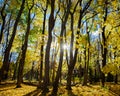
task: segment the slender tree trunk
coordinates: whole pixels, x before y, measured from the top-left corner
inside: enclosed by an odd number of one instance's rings
[[[55,22],[54,13],[55,4],[55,0],[51,0],[51,6],[50,4],[51,8],[51,11],[49,19],[49,23],[48,32],[48,39],[46,48],[45,52],[46,50],[45,57],[45,73],[43,81],[43,93],[45,93],[49,91],[48,86],[50,81],[49,74],[49,66],[50,60],[49,62],[50,58],[50,51],[52,40],[52,31],[54,27]]]
[[[18,66],[20,58],[20,52],[19,55],[18,55],[16,63],[15,62],[14,73],[12,79],[13,80],[15,80],[17,77]]]
[[[3,16],[2,19],[3,21],[1,29],[0,38],[0,44],[1,44],[3,33],[5,24],[5,20],[6,16]]]
[[[56,75],[55,80],[53,84],[53,86],[52,95],[55,96],[57,95],[58,88],[58,84],[61,76],[62,64],[64,51],[63,53],[63,38],[61,38],[60,45],[60,55],[59,64]],[[63,34],[61,34],[61,37],[63,37]]]
[[[116,73],[114,83],[117,84],[118,84],[118,75]]]
[[[33,79],[34,75],[34,69],[35,61],[33,61],[32,64],[32,66],[30,74],[30,83]]]
[[[70,65],[68,69],[67,80],[67,85],[66,89],[69,90],[73,89],[71,87],[71,83],[72,77],[73,69]],[[70,69],[70,67],[71,67],[71,68]]]
[[[40,88],[41,90],[42,86],[43,74],[43,62],[44,52],[43,54],[44,51],[44,37],[42,37],[42,42],[43,44],[41,45],[40,56],[40,71],[39,80],[39,84],[37,88],[39,89]],[[46,9],[44,11],[43,26],[42,35],[44,35],[45,31],[46,20],[46,16],[48,5],[48,0],[46,4]]]
[[[88,79],[88,75],[89,63],[89,59],[90,55],[89,57],[90,53],[89,51],[90,43],[90,38],[89,33],[86,27],[87,37],[88,40],[86,46],[87,47],[87,51],[88,55],[86,59],[86,51],[85,53],[85,65],[84,72],[85,70],[84,74],[84,78],[83,85],[85,85],[86,87]],[[86,50],[86,48],[84,49]],[[87,60],[87,61],[86,62],[86,60]]]
[[[70,58],[72,60],[70,61],[70,65],[68,66],[67,85],[66,88],[67,90],[71,90],[71,78],[72,78],[72,73],[76,62],[76,59],[77,59],[77,54],[78,54],[78,48],[75,48],[75,54],[74,54],[74,57],[73,57],[73,53],[72,53],[73,50],[72,50],[73,44],[72,43],[73,43],[73,39],[71,38],[71,44],[72,46],[70,46],[71,47],[70,54],[72,56]],[[79,20],[78,20],[78,29],[80,29],[80,26],[81,26],[81,20],[82,20],[82,13],[80,9],[80,16],[79,16]],[[77,35],[78,35],[77,39],[79,38],[79,31],[77,31]],[[73,28],[72,28],[73,25],[71,25],[72,32],[73,32]],[[79,43],[76,41],[76,46]],[[71,34],[71,37],[73,37],[73,33]],[[81,2],[80,2],[80,5],[81,5]],[[74,22],[74,21],[71,21]],[[74,58],[72,59],[72,58]],[[71,15],[72,16],[72,15]],[[72,17],[73,18],[73,17]],[[69,69],[70,68],[70,69]]]
[[[21,16],[22,12],[24,8],[25,0],[22,0],[22,4],[19,12],[15,21],[13,30],[12,35],[9,42],[8,46],[6,47],[4,57],[3,64],[0,70],[0,81],[3,80],[7,79],[8,75],[9,67],[9,58],[10,52],[13,42],[13,41],[15,37],[18,23]]]
[[[4,3],[3,7],[2,8],[0,13],[1,13],[2,20],[3,22],[2,23],[0,35],[0,45],[1,43],[3,34],[5,23],[6,13],[4,11],[6,4],[7,0],[5,0]]]
[[[106,64],[106,60],[107,52],[107,48],[105,48],[106,44],[104,43],[103,50],[102,59],[103,57],[102,62],[102,66],[103,68]],[[102,85],[104,88],[105,79],[105,75],[102,71],[101,73]],[[103,41],[105,42],[107,40]]]
[[[114,83],[117,84],[118,82],[118,75],[117,73],[114,77]],[[116,58],[117,54],[117,52],[114,52],[114,60]],[[115,51],[117,47],[115,47],[114,49]]]
[[[57,48],[57,43],[56,41],[55,47],[52,54],[53,54],[52,59],[52,84],[54,82],[55,78],[55,69],[57,56],[58,50],[60,48]],[[55,41],[54,40],[54,42],[55,42]]]
[[[5,41],[7,47],[8,43],[9,39],[8,41],[9,38],[9,34],[10,32],[9,33],[10,29],[10,26],[11,22],[10,24],[12,17],[12,13],[9,18],[7,31],[6,40],[5,39],[6,43]]]
[[[87,49],[88,53],[87,64],[87,77],[88,75],[89,66],[90,58],[90,34],[87,29],[88,41],[88,51]],[[92,71],[90,67],[91,72],[90,70],[91,73],[89,75],[91,74],[92,76]]]
[[[62,20],[61,28],[61,32],[60,37],[61,37],[60,44],[60,54],[59,63],[56,75],[55,80],[53,84],[52,96],[56,96],[57,94],[59,81],[61,77],[61,73],[63,60],[63,56],[64,52],[63,47],[63,38],[64,32],[65,34],[67,20],[70,12],[71,2],[71,0],[69,0],[68,3],[67,7],[67,11],[64,16],[65,16],[64,19],[65,20]],[[62,19],[63,19],[63,18],[62,17]]]
[[[85,63],[84,70],[84,75],[83,86],[87,85],[87,81],[88,77],[87,74],[88,76],[87,71],[87,59],[86,61],[87,57],[86,50],[86,45],[85,47],[85,51],[84,52],[85,58],[84,59]]]
[[[69,90],[71,90],[71,83],[72,75],[74,67],[73,62],[73,49],[74,35],[74,28],[73,30],[74,26],[74,13],[69,14],[71,15],[71,27],[70,25],[71,29],[71,33],[72,31],[71,36],[70,49],[70,62],[69,63],[71,64],[68,64],[68,68],[67,81],[67,87],[65,87]]]
[[[99,33],[99,38],[97,42],[97,52],[98,50],[97,54],[98,52],[96,64],[96,68],[95,68],[97,72],[96,73],[98,76],[98,80],[95,82],[100,81],[101,75],[101,71],[100,64],[99,59],[100,61],[100,54],[102,50],[100,49],[101,47],[100,46],[100,42],[101,38],[100,40],[100,35]],[[96,77],[96,79],[97,79],[97,78]]]
[[[69,74],[68,74],[68,78],[67,78],[67,87],[66,88],[67,90],[71,90],[71,81],[70,81],[72,77],[72,72],[73,72],[74,66],[75,66],[76,60],[77,60],[78,48],[77,47],[75,49],[73,60],[70,61],[70,65],[69,65],[70,67],[67,67],[72,69],[67,69],[70,70],[70,72],[68,72]],[[83,10],[80,10],[80,16],[79,15],[78,26],[77,26],[77,29],[80,29],[81,25],[82,16],[84,12],[85,12],[88,8],[90,6],[92,0],[90,0],[87,2],[86,6],[83,8]],[[80,36],[79,36],[80,35],[80,30],[77,30],[77,36],[76,39],[79,39]],[[80,7],[81,7],[81,4],[82,4],[82,0],[80,0],[78,2]],[[71,57],[70,57],[70,60],[72,58],[73,55],[72,50],[70,51]],[[76,40],[76,45],[78,45],[78,43],[77,40]],[[71,42],[73,42],[73,40],[71,39]],[[71,49],[73,48],[70,45]],[[71,23],[75,21],[72,21]],[[72,43],[71,44],[73,46]],[[77,6],[77,5],[76,6]],[[72,16],[72,15],[71,15]],[[73,17],[72,17],[73,18]],[[72,28],[72,27],[71,27]],[[73,30],[73,29],[72,29]],[[71,35],[72,36],[72,35]],[[71,53],[72,53],[72,54]]]
[[[52,74],[52,82],[54,82],[55,76],[55,49],[53,49],[52,54],[51,64]]]
[[[21,56],[18,69],[17,83],[16,89],[17,88],[21,87],[21,85],[23,78],[23,71],[25,60],[26,54],[28,43],[28,39],[30,31],[30,22],[31,18],[30,20],[31,12],[31,11],[34,5],[34,2],[33,4],[30,8],[28,14],[27,28],[27,30],[25,36],[24,45],[23,43],[22,47],[21,51],[22,49]]]
[[[107,50],[106,46],[107,47],[106,45],[106,41],[105,30],[106,26],[104,26],[102,30],[103,31],[102,34],[102,43],[103,41],[102,49],[103,47],[102,58],[103,58],[102,61],[102,66],[103,68],[106,64],[106,62]],[[104,87],[105,79],[105,75],[102,71],[101,74],[101,82],[103,87]],[[104,23],[107,19],[107,11],[108,13],[107,3],[105,6],[105,10]],[[106,3],[108,2],[106,1],[105,1]]]

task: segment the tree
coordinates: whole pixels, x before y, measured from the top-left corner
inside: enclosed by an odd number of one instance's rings
[[[77,32],[76,32],[77,34],[76,35],[77,35],[75,44],[76,44],[76,47],[79,44],[78,41],[80,37],[80,28],[81,28],[82,18],[83,18],[83,16],[86,14],[86,12],[89,7],[92,1],[92,0],[90,0],[86,2],[86,5],[84,7],[84,8],[79,10],[79,12],[80,14],[79,14],[78,25],[77,25]],[[71,90],[71,77],[72,77],[72,71],[73,71],[75,65],[77,60],[78,49],[80,49],[77,47],[75,48],[75,51],[73,56],[75,56],[73,57],[73,60],[71,60],[68,68],[68,75],[67,75],[68,77],[67,77],[67,88],[68,90]],[[80,0],[80,2],[79,2],[79,6],[81,8],[82,7],[82,0]],[[70,59],[71,59],[71,58]]]
[[[59,63],[56,75],[55,80],[53,83],[53,87],[52,94],[54,96],[58,95],[57,94],[59,81],[61,76],[61,72],[63,60],[63,56],[64,52],[63,47],[64,42],[63,41],[63,37],[65,33],[66,27],[66,25],[70,11],[71,5],[71,0],[67,1],[69,2],[65,2],[67,5],[66,9],[65,10],[61,19],[62,19],[61,26],[60,40],[60,54]],[[64,4],[64,2],[65,1],[60,2]]]
[[[78,5],[80,2],[80,0],[78,0],[75,5],[73,9],[73,11],[70,11],[71,21],[71,23],[70,28],[72,33],[71,34],[70,48],[70,53],[69,51],[70,57],[68,66],[68,70],[67,81],[67,88],[68,90],[72,88],[70,88],[71,86],[71,84],[72,72],[74,68],[74,65],[72,65],[73,59],[73,50],[74,36],[74,15],[76,11],[76,9]],[[72,1],[72,3],[73,3],[73,2]],[[72,68],[73,68],[73,69],[72,70]],[[69,86],[70,86],[70,87],[69,88]]]
[[[28,11],[28,15],[27,28],[25,35],[25,39],[21,49],[21,52],[22,50],[19,64],[18,70],[17,83],[17,87],[16,85],[17,88],[21,87],[22,80],[23,76],[23,71],[25,60],[26,54],[28,43],[28,39],[30,31],[31,17],[31,11],[34,6],[34,0],[32,1],[32,5],[30,6],[28,5],[28,1],[27,3]]]
[[[22,12],[24,8],[25,0],[22,0],[22,3],[19,11],[15,21],[13,30],[12,35],[9,41],[9,43],[6,48],[4,54],[5,52],[4,57],[3,64],[0,70],[0,81],[3,80],[7,79],[8,75],[9,65],[9,57],[11,48],[16,34],[17,26],[21,16]]]
[[[5,0],[3,6],[1,10],[1,14],[2,20],[3,21],[2,24],[0,35],[0,45],[1,43],[3,34],[5,25],[5,20],[7,19],[5,19],[7,15],[6,14],[4,11],[7,3],[7,0]]]
[[[43,13],[44,17],[43,17],[43,26],[42,26],[42,42],[43,44],[41,45],[41,50],[40,50],[40,75],[39,75],[39,85],[38,85],[38,88],[41,88],[41,85],[42,85],[41,82],[43,78],[43,57],[44,57],[44,53],[43,52],[44,52],[44,34],[45,34],[45,25],[46,25],[46,14],[47,14],[47,9],[48,9],[48,0],[46,1],[46,5],[44,9],[43,6],[42,7],[44,13]],[[41,5],[43,5],[41,4]]]
[[[106,60],[107,50],[106,46],[107,48],[106,43],[105,30],[106,27],[104,26],[102,29],[103,33],[102,31],[102,40],[103,44],[101,48],[103,48],[102,51],[102,59],[103,57],[102,62],[102,66],[104,67],[106,64]],[[105,1],[105,10],[104,23],[107,19],[107,14],[108,10],[107,5],[107,1]],[[103,73],[101,73],[102,85],[104,88],[105,78],[105,74]]]
[[[43,80],[43,93],[45,93],[49,90],[48,87],[50,81],[49,76],[49,71],[50,57],[50,51],[52,39],[52,31],[54,27],[55,23],[54,11],[55,9],[55,0],[50,0],[50,2],[48,1],[46,1],[50,3],[51,12],[50,13],[48,25],[48,38],[46,48],[45,52],[46,50],[45,55],[45,74]]]

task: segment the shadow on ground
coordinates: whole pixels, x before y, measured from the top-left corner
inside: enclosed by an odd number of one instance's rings
[[[41,92],[42,91],[37,89],[27,94],[23,95],[24,96],[36,96],[40,94]]]
[[[41,93],[43,92],[39,89],[37,89],[33,91],[22,96],[46,96],[47,93]]]
[[[78,96],[76,95],[70,90],[68,90],[68,96]]]

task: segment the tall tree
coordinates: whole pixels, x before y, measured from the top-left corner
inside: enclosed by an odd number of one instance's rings
[[[19,11],[14,24],[12,35],[9,41],[9,43],[6,48],[4,54],[5,52],[4,57],[3,64],[0,70],[0,81],[8,78],[9,64],[9,57],[11,48],[15,37],[18,24],[19,21],[24,8],[25,0],[22,0],[22,3]]]
[[[7,0],[5,0],[2,8],[0,14],[1,12],[2,21],[2,25],[0,35],[0,43],[1,43],[4,30],[5,24],[5,19],[7,15],[4,11],[7,3]]]
[[[105,33],[106,29],[105,31],[106,27],[105,25],[102,29],[102,39],[103,45],[101,46],[102,50],[102,66],[103,68],[106,64],[107,52],[107,39],[105,35]],[[108,13],[108,2],[109,1],[105,0],[104,4],[105,2],[104,7],[104,9],[105,11],[103,19],[104,19],[104,22],[106,22]],[[101,79],[102,85],[104,88],[105,79],[105,75],[102,71],[101,74]]]
[[[28,16],[27,25],[27,29],[25,35],[25,39],[21,49],[21,52],[22,50],[21,55],[18,69],[17,82],[17,87],[16,85],[17,88],[21,87],[21,85],[23,78],[23,71],[25,60],[26,54],[28,43],[28,39],[30,31],[31,17],[31,11],[34,6],[34,0],[32,0],[32,4],[30,7],[28,2],[27,1],[28,12]]]
[[[77,47],[76,46],[74,54],[73,57],[74,55],[73,60],[71,57],[72,61],[71,59],[69,66],[68,67],[67,82],[67,89],[70,90],[71,90],[71,82],[72,74],[74,67],[76,63],[78,51],[79,48]],[[90,0],[86,2],[86,4],[83,9],[80,9],[79,14],[80,14],[79,17],[77,28],[78,30],[77,29],[77,34],[75,35],[77,35],[75,44],[78,45],[79,44],[77,40],[80,38],[80,30],[83,16],[87,13],[86,12],[90,5],[92,1],[93,0]],[[82,0],[80,0],[79,5],[80,8],[82,7]]]
[[[84,80],[83,80],[83,85],[87,85],[87,81],[88,81],[88,68],[89,68],[89,60],[90,58],[89,57],[90,57],[90,34],[88,30],[88,25],[86,24],[86,32],[87,32],[87,38],[86,39],[87,39],[86,44],[85,44],[86,46],[85,46],[85,67],[84,67]],[[87,53],[86,52],[87,51]],[[87,22],[86,22],[87,23]],[[86,55],[87,54],[87,55]]]
[[[73,65],[72,67],[73,57],[73,50],[74,36],[74,15],[76,11],[76,9],[78,5],[80,2],[80,0],[78,0],[77,3],[76,2],[74,9],[73,7],[73,11],[70,11],[71,21],[71,23],[70,28],[72,33],[71,34],[70,47],[70,53],[69,51],[70,57],[68,65],[68,69],[67,80],[67,89],[69,89],[68,86],[70,85],[71,86],[72,72],[73,70],[70,68],[75,66]],[[73,2],[72,1],[72,3],[73,3]],[[73,67],[73,69],[74,69],[74,68]],[[70,89],[71,89],[71,88],[70,87]]]
[[[40,49],[40,76],[39,76],[39,85],[38,85],[38,88],[41,88],[41,82],[43,78],[42,76],[43,76],[43,57],[44,57],[43,51],[44,52],[44,37],[43,36],[45,34],[45,25],[46,25],[46,14],[47,14],[47,9],[48,9],[48,0],[46,1],[46,5],[45,8],[42,6],[42,9],[43,9],[43,15],[44,17],[43,17],[43,26],[42,26],[42,42],[43,44],[41,45],[41,49]],[[42,4],[41,4],[42,5]]]
[[[61,26],[60,41],[60,54],[59,63],[56,75],[55,80],[53,83],[53,87],[52,94],[54,96],[58,95],[57,94],[59,81],[61,76],[62,67],[63,59],[64,51],[63,46],[64,42],[63,41],[63,37],[65,33],[66,29],[66,25],[68,18],[68,17],[70,13],[71,4],[71,0],[66,1],[68,2],[64,1],[60,2],[63,3],[65,2],[67,5],[66,9],[65,9],[63,17],[60,19],[62,19]]]
[[[55,0],[49,0],[51,1],[46,1],[50,3],[51,12],[50,13],[48,25],[48,38],[45,53],[46,51],[45,56],[45,74],[43,80],[43,93],[45,93],[49,90],[48,87],[50,80],[49,75],[49,71],[50,57],[50,51],[52,40],[52,31],[54,27],[55,23],[54,10],[55,12]]]

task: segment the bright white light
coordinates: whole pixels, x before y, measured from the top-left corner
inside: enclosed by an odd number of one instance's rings
[[[93,36],[98,36],[101,32],[102,34],[102,29],[100,27],[98,30],[92,33]]]
[[[95,36],[98,36],[99,32],[97,31],[96,31],[92,33],[94,37]]]
[[[67,49],[68,47],[65,43],[63,46],[63,49]]]

